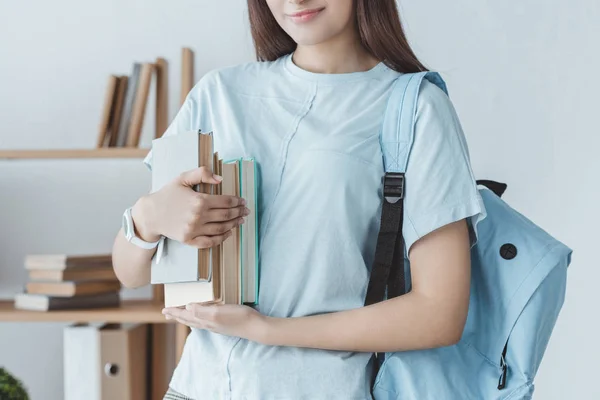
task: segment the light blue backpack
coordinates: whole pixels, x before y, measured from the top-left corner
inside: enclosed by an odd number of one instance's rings
[[[565,298],[567,270],[573,251],[512,208],[500,198],[507,186],[493,181],[476,181],[488,215],[478,225],[478,242],[471,248],[472,276],[469,312],[462,339],[454,346],[424,350],[378,354],[379,368],[372,388],[375,400],[446,400],[531,399],[534,391],[534,380]],[[409,274],[408,262],[404,258],[404,248],[401,234],[403,202],[404,174],[413,140],[417,98],[423,79],[429,80],[447,93],[446,85],[438,73],[430,72],[403,74],[396,81],[388,103],[381,139],[386,174],[384,178],[384,201],[376,253],[365,304],[404,294],[407,287],[405,274]]]

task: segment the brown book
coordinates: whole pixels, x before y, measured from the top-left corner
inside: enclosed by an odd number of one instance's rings
[[[79,268],[102,267],[112,267],[112,255],[107,254],[89,255],[48,254],[37,254],[33,255],[27,255],[25,258],[25,268],[28,270],[35,270],[39,269],[50,270],[62,270]]]
[[[242,297],[241,258],[241,228],[238,226],[232,229],[232,235],[223,242],[222,247],[222,267],[223,280],[222,285],[223,295],[222,302],[226,304],[237,304],[241,303]],[[223,195],[241,196],[239,161],[233,162],[223,162],[223,180],[222,185]]]
[[[61,297],[69,297],[73,296],[97,294],[102,293],[119,291],[121,287],[120,283],[117,281],[95,281],[73,282],[65,281],[67,282],[28,282],[26,286],[27,293],[32,294],[40,294]]]
[[[128,82],[128,76],[121,76],[118,81],[116,97],[115,101],[114,112],[112,113],[110,127],[108,146],[113,147],[117,145],[119,129],[123,112],[125,96],[127,90]]]
[[[201,166],[206,166],[210,171],[214,171],[214,154],[212,133],[202,133],[195,131],[189,131],[152,140],[153,165],[152,172],[152,192],[157,191],[177,177],[183,172],[195,169]],[[209,281],[211,277],[211,249],[199,249],[166,237],[165,244],[167,256],[162,258],[160,263],[156,263],[154,258],[151,267],[151,280],[152,284],[203,281]],[[209,184],[195,185],[194,190],[204,193],[212,194],[213,185]]]
[[[66,310],[104,308],[111,308],[120,306],[120,293],[116,292],[110,292],[98,294],[72,297],[60,297],[37,294],[20,293],[15,296],[14,306],[18,309],[40,311]]]
[[[142,63],[134,62],[131,74],[128,78],[128,82],[123,102],[123,106],[120,123],[116,134],[117,136],[115,146],[120,147],[126,146],[128,139],[128,134],[130,127],[133,109],[135,103]]]
[[[130,124],[128,131],[126,146],[129,147],[138,147],[145,115],[145,114],[152,77],[154,70],[154,64],[150,63],[143,63],[141,67],[140,76],[132,112]]]
[[[193,51],[189,48],[183,48],[182,53],[181,88],[180,103],[183,104],[187,96],[193,87],[194,85],[194,55]]]
[[[115,75],[110,75],[109,78],[105,94],[102,116],[100,121],[96,147],[99,148],[104,147],[109,134],[111,119],[114,109],[119,77]]]
[[[169,88],[168,83],[168,62],[163,58],[157,58],[155,63],[156,77],[156,104],[155,127],[155,138],[161,137],[167,129],[169,124],[168,107],[168,92]]]
[[[62,270],[29,270],[29,279],[33,281],[50,281],[54,282],[71,281],[81,281],[98,280],[102,281],[117,280],[117,278],[112,267],[91,268],[81,268]]]

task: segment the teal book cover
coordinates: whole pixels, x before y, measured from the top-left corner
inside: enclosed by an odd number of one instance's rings
[[[245,158],[241,158],[241,164],[243,165],[241,172],[246,175],[246,179],[240,180],[243,182],[249,180],[253,181],[252,182],[253,189],[251,194],[247,194],[252,198],[247,200],[251,205],[251,213],[252,219],[247,226],[247,229],[252,231],[251,238],[253,238],[251,245],[253,249],[247,249],[247,253],[251,259],[251,262],[254,266],[253,270],[254,279],[248,290],[253,290],[254,300],[251,304],[258,304],[259,286],[259,264],[258,260],[259,250],[258,221],[257,209],[258,201],[258,187],[256,161],[253,157],[247,157]]]

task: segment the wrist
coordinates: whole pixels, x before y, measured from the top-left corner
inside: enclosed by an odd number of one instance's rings
[[[147,242],[157,242],[161,237],[161,235],[153,229],[152,219],[150,217],[150,205],[148,196],[143,196],[133,205],[131,212],[135,233],[141,239]]]
[[[259,315],[255,327],[256,341],[264,345],[274,346],[278,345],[276,338],[277,337],[276,330],[276,318],[271,317],[263,315]]]

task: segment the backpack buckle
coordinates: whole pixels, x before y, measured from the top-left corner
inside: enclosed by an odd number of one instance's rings
[[[404,173],[386,172],[384,179],[384,188],[383,190],[384,196],[389,202],[392,197],[395,201],[404,199],[405,176]]]

